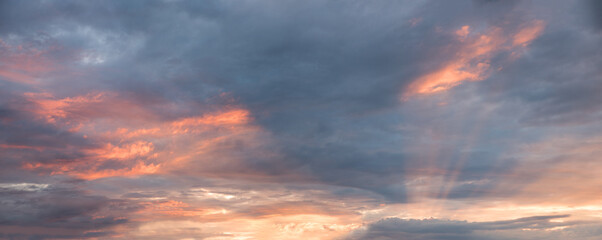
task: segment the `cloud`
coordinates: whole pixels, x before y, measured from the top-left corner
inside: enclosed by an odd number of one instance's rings
[[[600,184],[596,177],[602,117],[600,36],[593,2],[468,0],[464,1],[203,1],[8,1],[0,1],[0,165],[0,188],[14,218],[6,217],[1,238],[17,238],[28,229],[51,230],[54,238],[108,237],[130,239],[185,237],[283,239],[287,238],[332,239],[376,219],[393,218],[365,226],[365,234],[382,233],[428,239],[461,237],[474,239],[574,237],[596,225],[576,224],[576,220],[599,222],[601,203],[594,196]],[[546,216],[488,223],[486,219],[509,219],[525,216]],[[538,227],[567,227],[547,231]],[[123,215],[112,211],[124,207]],[[233,232],[231,226],[246,226]],[[433,220],[400,220],[429,218]]]
[[[578,31],[556,27],[555,21],[537,13],[521,14],[520,3],[504,5],[498,2],[426,3],[345,3],[321,6],[332,11],[313,11],[320,2],[263,4],[216,2],[200,5],[187,2],[154,2],[144,6],[145,11],[133,13],[131,9],[141,8],[141,2],[112,4],[103,2],[68,2],[42,4],[60,14],[41,13],[41,8],[22,3],[6,5],[38,18],[25,19],[18,15],[6,14],[7,20],[28,30],[5,29],[19,38],[2,37],[12,43],[5,48],[15,49],[19,42],[36,42],[34,31],[43,31],[45,38],[35,46],[59,51],[46,54],[62,66],[78,66],[57,70],[62,76],[46,73],[38,77],[46,92],[25,91],[32,112],[58,124],[58,129],[80,137],[86,135],[93,149],[72,154],[76,157],[103,149],[125,149],[138,143],[152,144],[154,155],[183,148],[143,139],[160,135],[162,139],[174,139],[163,131],[182,123],[181,131],[201,131],[191,129],[218,112],[241,113],[259,132],[203,143],[204,154],[193,154],[186,159],[187,170],[168,168],[171,172],[211,174],[199,167],[199,159],[217,158],[232,159],[211,169],[215,175],[261,179],[271,175],[286,181],[317,181],[329,184],[350,186],[377,192],[395,201],[407,201],[406,174],[423,167],[422,155],[412,152],[411,134],[421,134],[421,130],[446,123],[418,124],[429,113],[417,113],[421,107],[399,101],[406,92],[418,92],[419,87],[448,89],[453,105],[461,103],[454,94],[475,86],[479,91],[469,92],[476,100],[503,103],[500,109],[524,112],[519,118],[525,124],[562,121],[583,112],[595,119],[595,94],[585,94],[575,97],[568,89],[596,91],[592,81],[584,80],[566,87],[540,80],[546,69],[537,67],[538,59],[552,59],[547,55],[570,40],[559,38],[560,31]],[[506,170],[513,167],[513,159],[501,159],[500,150],[487,149],[465,153],[451,150],[465,141],[455,146],[441,148],[440,157],[433,162],[452,178],[477,179],[496,170]],[[162,160],[149,155],[132,157],[130,162],[96,159],[100,164],[63,166],[46,165],[56,174],[104,177],[157,173]],[[444,196],[465,197],[477,192],[470,183]],[[586,33],[577,32],[585,50],[596,44],[595,39],[587,40]],[[551,86],[537,91],[529,91],[529,84]],[[517,107],[507,100],[515,98],[525,104]],[[96,133],[91,131],[113,132],[112,138]],[[515,77],[518,73],[531,81],[524,83]],[[90,174],[84,169],[100,169],[99,175]],[[581,56],[566,50],[570,60]],[[398,126],[413,125],[414,129],[399,130]],[[498,121],[490,120],[485,127],[499,125]],[[231,168],[237,171],[221,172],[215,168]],[[457,107],[458,114],[467,113],[466,108]],[[467,121],[456,126],[463,129],[470,125]],[[458,85],[471,79],[479,83]],[[486,138],[480,148],[490,147]],[[29,169],[44,169],[33,163]],[[131,136],[131,140],[124,140],[120,134]],[[493,115],[503,115],[494,109]],[[280,14],[293,11],[297,14]],[[511,129],[522,126],[506,126]]]
[[[602,10],[602,5],[599,1],[591,0],[587,2],[588,4],[587,8],[588,7],[590,11],[589,13],[591,17],[593,24],[597,29],[598,30],[602,29],[602,15],[600,15],[600,11]]]
[[[1,209],[3,213],[0,219],[0,236],[10,238],[49,239],[54,238],[87,238],[112,235],[111,227],[127,223],[128,219],[125,217],[125,213],[131,210],[124,201],[114,200],[99,196],[89,195],[82,192],[63,187],[52,186],[47,184],[23,183],[3,183],[0,187],[0,199],[3,203]]]
[[[564,221],[561,219],[569,217],[568,215],[550,215],[548,216],[540,216],[526,217],[512,220],[485,222],[472,222],[451,220],[429,219],[418,220],[414,219],[407,220],[396,218],[383,219],[367,226],[364,229],[358,230],[350,235],[347,239],[397,239],[420,240],[432,240],[439,239],[443,240],[464,239],[532,239],[542,237],[549,239],[562,239],[571,227],[584,223],[578,222]],[[586,232],[581,232],[578,236],[582,239],[589,239],[597,235]]]
[[[453,44],[458,49],[451,60],[439,69],[427,73],[413,81],[406,91],[404,98],[419,94],[431,94],[449,90],[465,81],[481,81],[488,77],[490,70],[490,59],[494,56],[498,55],[500,51],[511,51],[514,58],[518,57],[519,47],[525,47],[532,41],[540,35],[545,25],[543,21],[539,20],[535,20],[529,23],[526,23],[513,33],[496,26],[492,26],[484,33],[474,33],[469,36],[470,32],[470,26],[466,25],[455,31],[457,44]]]

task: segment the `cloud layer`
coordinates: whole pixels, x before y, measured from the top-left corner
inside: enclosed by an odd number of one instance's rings
[[[598,158],[602,152],[602,84],[602,26],[596,1],[571,2],[567,1],[302,1],[11,1],[0,1],[0,165],[0,238],[15,239],[395,239],[594,239],[600,236],[602,208],[597,174],[602,168]]]

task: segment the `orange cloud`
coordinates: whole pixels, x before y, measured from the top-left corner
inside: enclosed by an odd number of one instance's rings
[[[30,92],[24,94],[25,98],[33,105],[25,110],[30,112],[49,123],[62,127],[70,127],[74,131],[78,131],[80,127],[88,126],[88,131],[96,131],[95,127],[99,129],[114,128],[120,128],[128,124],[134,124],[138,126],[145,124],[157,124],[156,121],[160,121],[160,117],[146,106],[140,103],[134,102],[114,92],[93,92],[81,95],[59,98],[47,92],[35,93]],[[103,124],[99,124],[102,120]]]
[[[488,77],[490,66],[490,60],[497,52],[528,46],[526,45],[542,33],[545,25],[543,21],[536,20],[519,29],[517,33],[507,33],[501,28],[493,27],[484,33],[471,33],[470,26],[464,26],[457,30],[455,34],[460,45],[454,57],[441,67],[419,77],[411,83],[404,94],[404,100],[413,95],[430,94],[446,91],[466,81],[479,81]]]
[[[543,31],[545,27],[545,23],[541,20],[537,20],[530,23],[529,23],[525,26],[517,33],[513,36],[513,46],[525,46],[540,35]]]
[[[140,238],[159,237],[167,239],[176,238],[180,238],[183,236],[197,236],[208,233],[220,233],[220,235],[203,238],[208,240],[231,239],[280,239],[284,240],[301,239],[315,240],[322,239],[338,239],[353,230],[361,227],[361,223],[358,223],[358,218],[351,218],[337,217],[325,215],[302,214],[300,215],[278,216],[267,218],[254,218],[234,217],[211,222],[188,220],[167,220],[147,221],[143,222],[139,228],[128,233],[128,237],[133,238]]]
[[[134,157],[145,156],[152,152],[154,149],[152,142],[138,141],[130,144],[126,144],[122,146],[116,146],[108,142],[103,148],[99,149],[90,150],[89,153],[94,155],[99,158],[108,159],[115,159],[124,160],[134,158]]]
[[[110,177],[117,177],[115,176],[124,177],[128,177],[144,175],[153,174],[158,172],[161,164],[147,164],[143,162],[139,161],[137,164],[130,168],[118,169],[95,170],[83,171],[74,171],[70,169],[54,171],[50,175],[62,174],[66,174],[71,175],[77,177],[81,179],[91,180]]]
[[[100,92],[102,93],[92,93],[85,95],[72,97],[68,97],[60,99],[55,98],[53,95],[45,92],[41,93],[30,93],[32,92],[24,94],[27,99],[36,104],[36,107],[30,111],[43,118],[49,123],[57,123],[57,120],[69,120],[69,113],[70,109],[79,108],[84,108],[93,103],[99,103],[106,100],[105,99],[108,93]]]
[[[464,26],[463,26],[458,30],[455,32],[457,36],[462,37],[460,38],[464,38],[467,37],[470,32],[470,30],[469,32],[470,26],[466,25]]]
[[[161,164],[152,164],[154,163],[147,164],[141,161],[137,161],[134,166],[117,169],[98,169],[98,165],[100,165],[101,161],[94,161],[94,159],[90,159],[90,162],[83,163],[79,162],[75,162],[67,163],[63,162],[47,163],[26,163],[23,165],[23,169],[32,170],[51,170],[50,175],[60,175],[64,174],[76,177],[82,179],[91,180],[109,177],[121,176],[122,177],[128,177],[151,174],[157,173]]]
[[[86,156],[74,161],[62,161],[57,159],[55,163],[35,164],[25,165],[27,169],[47,170],[54,174],[65,174],[87,179],[93,179],[117,176],[133,176],[158,173],[161,168],[176,169],[183,167],[182,163],[195,160],[215,158],[222,147],[231,140],[251,142],[258,128],[250,124],[250,113],[245,109],[231,107],[221,110],[169,121],[161,121],[161,117],[155,115],[144,106],[122,99],[115,93],[101,92],[71,97],[57,98],[48,93],[26,93],[25,97],[34,104],[27,110],[46,122],[62,127],[67,127],[71,132],[82,135],[99,146],[80,150]],[[226,164],[236,160],[232,157],[226,157],[227,153],[222,153],[221,163]],[[112,166],[108,169],[103,164],[112,161],[118,161],[123,165],[108,163]],[[157,143],[163,146],[157,151]]]
[[[34,146],[21,145],[7,144],[0,144],[0,148],[15,149],[31,149],[39,151],[41,151],[45,149],[44,147]]]
[[[205,125],[217,126],[234,125],[239,125],[248,123],[249,119],[249,111],[242,109],[233,109],[235,110],[226,111],[213,114],[204,115],[199,117],[192,117],[179,120],[170,123],[170,127],[173,134],[178,134],[194,132],[198,132],[198,127]]]

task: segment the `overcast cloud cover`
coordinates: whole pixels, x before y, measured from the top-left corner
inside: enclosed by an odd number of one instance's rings
[[[602,2],[593,0],[349,1],[229,1],[140,1],[0,0],[0,239],[402,239],[407,240],[600,239],[602,235],[602,81]]]

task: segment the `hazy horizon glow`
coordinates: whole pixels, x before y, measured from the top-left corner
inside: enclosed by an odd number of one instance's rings
[[[511,1],[481,0],[451,1],[249,1],[245,0],[197,1],[174,0],[138,1],[0,0],[0,235],[0,239],[169,239],[179,240],[294,239],[346,240],[363,239],[444,240],[565,239],[596,240],[602,236],[602,2],[592,0],[572,1],[555,0]]]

